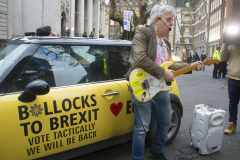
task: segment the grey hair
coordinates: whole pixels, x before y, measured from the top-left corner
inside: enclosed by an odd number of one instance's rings
[[[154,21],[155,17],[161,17],[166,13],[172,13],[173,17],[175,17],[175,12],[176,12],[174,7],[167,5],[154,5],[151,11],[150,16],[150,25],[152,25]]]

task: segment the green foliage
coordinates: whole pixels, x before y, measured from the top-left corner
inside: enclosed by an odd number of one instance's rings
[[[132,28],[132,24],[131,26],[130,29],[131,27],[130,31],[123,30],[125,31],[121,32],[121,37],[120,35],[119,39],[126,40],[132,40],[133,37],[135,32],[135,26],[133,30]]]
[[[133,22],[134,26],[138,26],[139,22],[139,18],[135,13],[133,16]]]

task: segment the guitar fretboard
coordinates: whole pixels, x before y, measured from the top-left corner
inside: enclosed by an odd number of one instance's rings
[[[196,69],[197,68],[196,65],[191,66],[187,67],[184,68],[173,72],[174,76],[176,77],[180,75]],[[213,64],[214,63],[218,64],[219,62],[219,60],[215,59],[206,59],[203,63],[203,65],[207,64],[209,66]]]
[[[174,76],[176,77],[180,75],[191,71],[196,69],[197,68],[196,65],[194,65],[192,66],[186,67],[184,68],[173,72]]]

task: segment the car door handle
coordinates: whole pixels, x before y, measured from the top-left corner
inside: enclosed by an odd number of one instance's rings
[[[115,92],[104,94],[100,95],[103,97],[107,96],[118,95],[120,93],[116,91]]]

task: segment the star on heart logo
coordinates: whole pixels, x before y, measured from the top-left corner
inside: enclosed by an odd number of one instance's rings
[[[121,103],[120,101],[117,105],[114,103],[111,104],[110,109],[113,114],[117,117],[120,112],[121,112],[123,105],[122,101]]]

